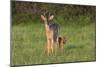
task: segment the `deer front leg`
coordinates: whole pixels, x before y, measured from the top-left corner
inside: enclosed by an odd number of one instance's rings
[[[52,38],[51,40],[51,51],[53,54],[54,50],[54,42]]]
[[[51,46],[51,39],[47,39],[47,54],[49,55],[50,54]]]

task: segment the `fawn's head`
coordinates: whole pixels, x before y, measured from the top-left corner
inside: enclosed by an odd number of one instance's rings
[[[66,37],[62,36],[63,37],[59,37],[59,42],[63,42],[61,43],[65,44],[67,40]]]
[[[54,16],[52,13],[48,12],[43,12],[45,13],[41,14],[41,19],[45,22],[43,23],[47,23],[47,24],[51,21],[53,20]]]

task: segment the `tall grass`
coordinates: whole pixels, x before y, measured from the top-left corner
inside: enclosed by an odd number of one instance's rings
[[[11,39],[12,43],[12,65],[19,65],[36,64],[47,64],[52,63],[69,62],[73,62],[77,61],[75,62],[82,61],[94,61],[95,59],[95,23],[93,23],[83,26],[78,26],[77,24],[75,25],[65,25],[61,24],[60,35],[64,35],[67,39],[67,41],[65,45],[64,46],[64,52],[62,53],[58,51],[57,54],[58,55],[53,55],[53,54],[49,56],[46,55],[44,51],[45,50],[46,40],[45,33],[44,24],[40,23],[36,23],[36,25],[33,21],[33,23],[31,23],[24,25],[23,24],[17,25],[12,26],[12,41]]]

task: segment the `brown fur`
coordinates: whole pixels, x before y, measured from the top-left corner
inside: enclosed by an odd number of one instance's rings
[[[57,36],[57,41],[55,43],[53,38],[54,32],[51,28],[50,30],[50,27],[48,25],[48,21],[52,20],[54,16],[55,15],[51,15],[51,16],[47,18],[46,16],[42,15],[41,14],[41,18],[44,22],[46,35],[47,43],[47,52],[48,56],[49,54],[54,52],[54,47],[55,49],[55,53],[56,51],[56,47],[59,46],[59,48],[63,49],[64,47],[64,45],[66,41],[65,37],[61,37]],[[55,36],[56,36],[56,35],[55,34]]]
[[[47,54],[51,54],[49,53],[53,52],[54,47],[53,46],[54,42],[53,41],[53,32],[50,28],[49,30],[49,27],[47,23],[47,18],[45,16],[41,15],[41,19],[44,21],[46,34],[47,42]],[[52,15],[50,19],[53,19],[53,17]]]
[[[66,42],[67,41],[65,37],[60,37],[58,38],[59,48],[63,49],[64,47],[64,45]]]

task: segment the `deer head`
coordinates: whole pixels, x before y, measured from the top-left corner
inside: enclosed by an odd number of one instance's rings
[[[54,15],[47,11],[45,12],[41,15],[41,19],[46,23],[49,23],[49,21],[52,21],[54,17]]]

